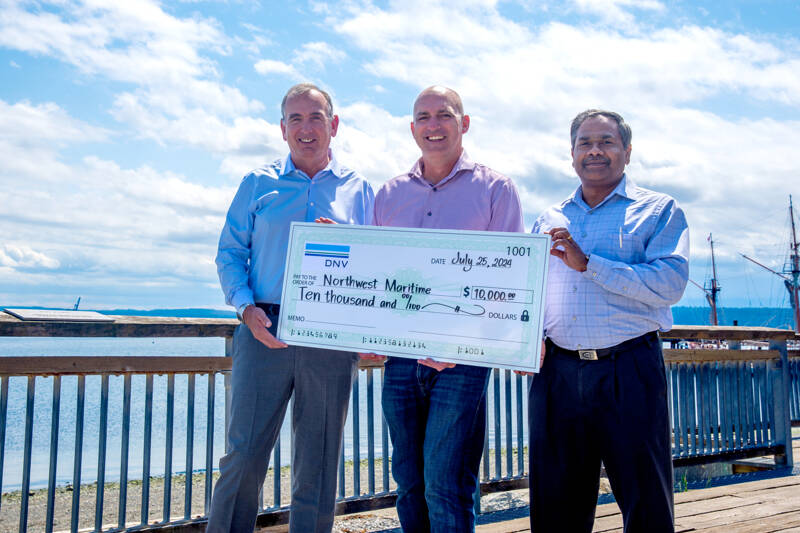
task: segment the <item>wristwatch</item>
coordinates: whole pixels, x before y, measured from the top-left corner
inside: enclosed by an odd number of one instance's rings
[[[254,304],[248,303],[244,303],[239,306],[236,311],[237,317],[241,322],[244,322],[243,314],[245,310],[248,306],[252,305]]]

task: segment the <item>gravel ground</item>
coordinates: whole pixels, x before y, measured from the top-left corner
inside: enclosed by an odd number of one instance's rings
[[[334,533],[352,533],[399,532],[400,525],[394,508],[337,517]],[[485,495],[481,503],[482,512],[486,513],[528,505],[528,491],[528,489]],[[55,494],[53,531],[65,531],[70,529],[73,487],[57,487]],[[21,500],[20,491],[3,494],[0,509],[0,531],[18,531]],[[29,492],[27,527],[29,531],[43,531],[45,527],[47,496],[45,488]],[[97,483],[81,485],[79,529],[93,529],[95,522],[97,491]],[[102,523],[104,529],[117,526],[119,522],[119,483],[105,483],[104,488]],[[128,526],[138,525],[142,521],[141,508],[142,480],[128,482],[125,519]],[[155,477],[150,479],[149,523],[160,522],[164,516],[164,477]],[[170,514],[173,519],[182,519],[185,515],[186,477],[182,475],[172,476]],[[192,502],[189,517],[199,517],[205,515],[205,474],[192,475]],[[290,469],[284,466],[279,472],[282,505],[288,505],[290,490]],[[270,468],[265,482],[263,494],[265,507],[273,506],[274,472]],[[349,496],[353,494],[353,462],[348,462],[345,467],[345,493]],[[368,486],[367,461],[362,461],[360,472],[361,493],[365,492]],[[382,491],[382,464],[378,458],[375,467],[377,490]],[[601,480],[601,493],[610,491],[606,480]],[[285,526],[277,526],[263,531],[286,531]],[[395,490],[395,483],[390,479],[389,490]]]
[[[21,491],[3,493],[0,505],[0,532],[17,531],[19,527],[21,500]],[[53,526],[54,531],[70,530],[73,486],[56,487]],[[29,492],[27,527],[29,531],[44,531],[45,527],[47,499],[47,489],[39,489]],[[94,528],[97,497],[97,483],[83,484],[80,490],[80,508],[79,529]],[[105,483],[104,488],[102,523],[104,527],[116,527],[119,523],[119,483]],[[150,481],[148,523],[154,523],[164,519],[164,477],[152,477]],[[142,480],[128,481],[125,520],[129,526],[141,523]],[[186,475],[174,475],[171,482],[170,514],[173,519],[185,518]],[[188,515],[193,518],[205,515],[205,473],[192,475],[191,492],[191,509]],[[290,498],[290,470],[288,466],[279,470],[281,505],[288,505]],[[273,469],[269,469],[264,485],[263,496],[265,508],[273,506],[274,484]],[[353,495],[353,463],[349,460],[345,466],[345,495]],[[360,472],[360,484],[362,494],[368,486],[367,461],[362,461]],[[375,464],[377,490],[382,490],[382,465],[379,458]],[[394,490],[396,484],[390,479],[389,490]],[[219,476],[215,472],[214,481]]]

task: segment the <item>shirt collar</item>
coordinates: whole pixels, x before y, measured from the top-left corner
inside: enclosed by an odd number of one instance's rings
[[[628,180],[626,174],[623,174],[622,178],[616,187],[598,204],[592,208],[589,207],[584,200],[582,196],[582,185],[578,186],[571,196],[570,196],[562,203],[562,207],[571,202],[574,203],[587,211],[598,208],[607,202],[616,195],[626,199],[633,199],[635,186],[632,180]]]
[[[331,149],[328,149],[329,162],[321,172],[328,171],[336,177],[341,178],[342,177],[342,168]],[[288,154],[281,162],[281,166],[279,174],[280,176],[284,176],[296,171],[300,172],[296,167],[291,158],[291,154]],[[313,179],[313,176],[309,177]]]
[[[452,169],[448,175],[437,183],[435,187],[440,187],[455,177],[460,172],[464,170],[470,171],[474,171],[476,164],[468,155],[466,151],[462,149],[461,155],[454,165]],[[430,185],[430,183],[423,177],[422,170],[422,158],[420,157],[409,172],[409,177],[418,179]]]

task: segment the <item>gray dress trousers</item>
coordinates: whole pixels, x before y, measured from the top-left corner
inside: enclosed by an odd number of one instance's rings
[[[341,453],[342,437],[352,385],[357,372],[357,355],[353,353],[295,346],[271,350],[254,338],[246,325],[240,324],[234,332],[231,409],[227,432],[227,454],[219,460],[220,476],[215,486],[207,529],[208,533],[253,533],[258,510],[258,494],[265,478],[270,455],[279,433],[290,398],[293,391],[292,430],[293,434],[290,533],[330,533],[333,524],[338,460]],[[274,326],[270,330],[274,335],[278,317],[268,315]]]

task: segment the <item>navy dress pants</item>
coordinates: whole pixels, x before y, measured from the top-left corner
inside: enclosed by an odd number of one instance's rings
[[[598,494],[601,461],[605,466],[613,493],[622,513],[625,533],[674,532],[673,475],[669,427],[666,377],[660,340],[653,334],[632,347],[595,361],[586,361],[560,352],[549,341],[542,371],[533,379],[529,394],[531,527],[533,533],[567,532],[578,533],[592,531]]]

